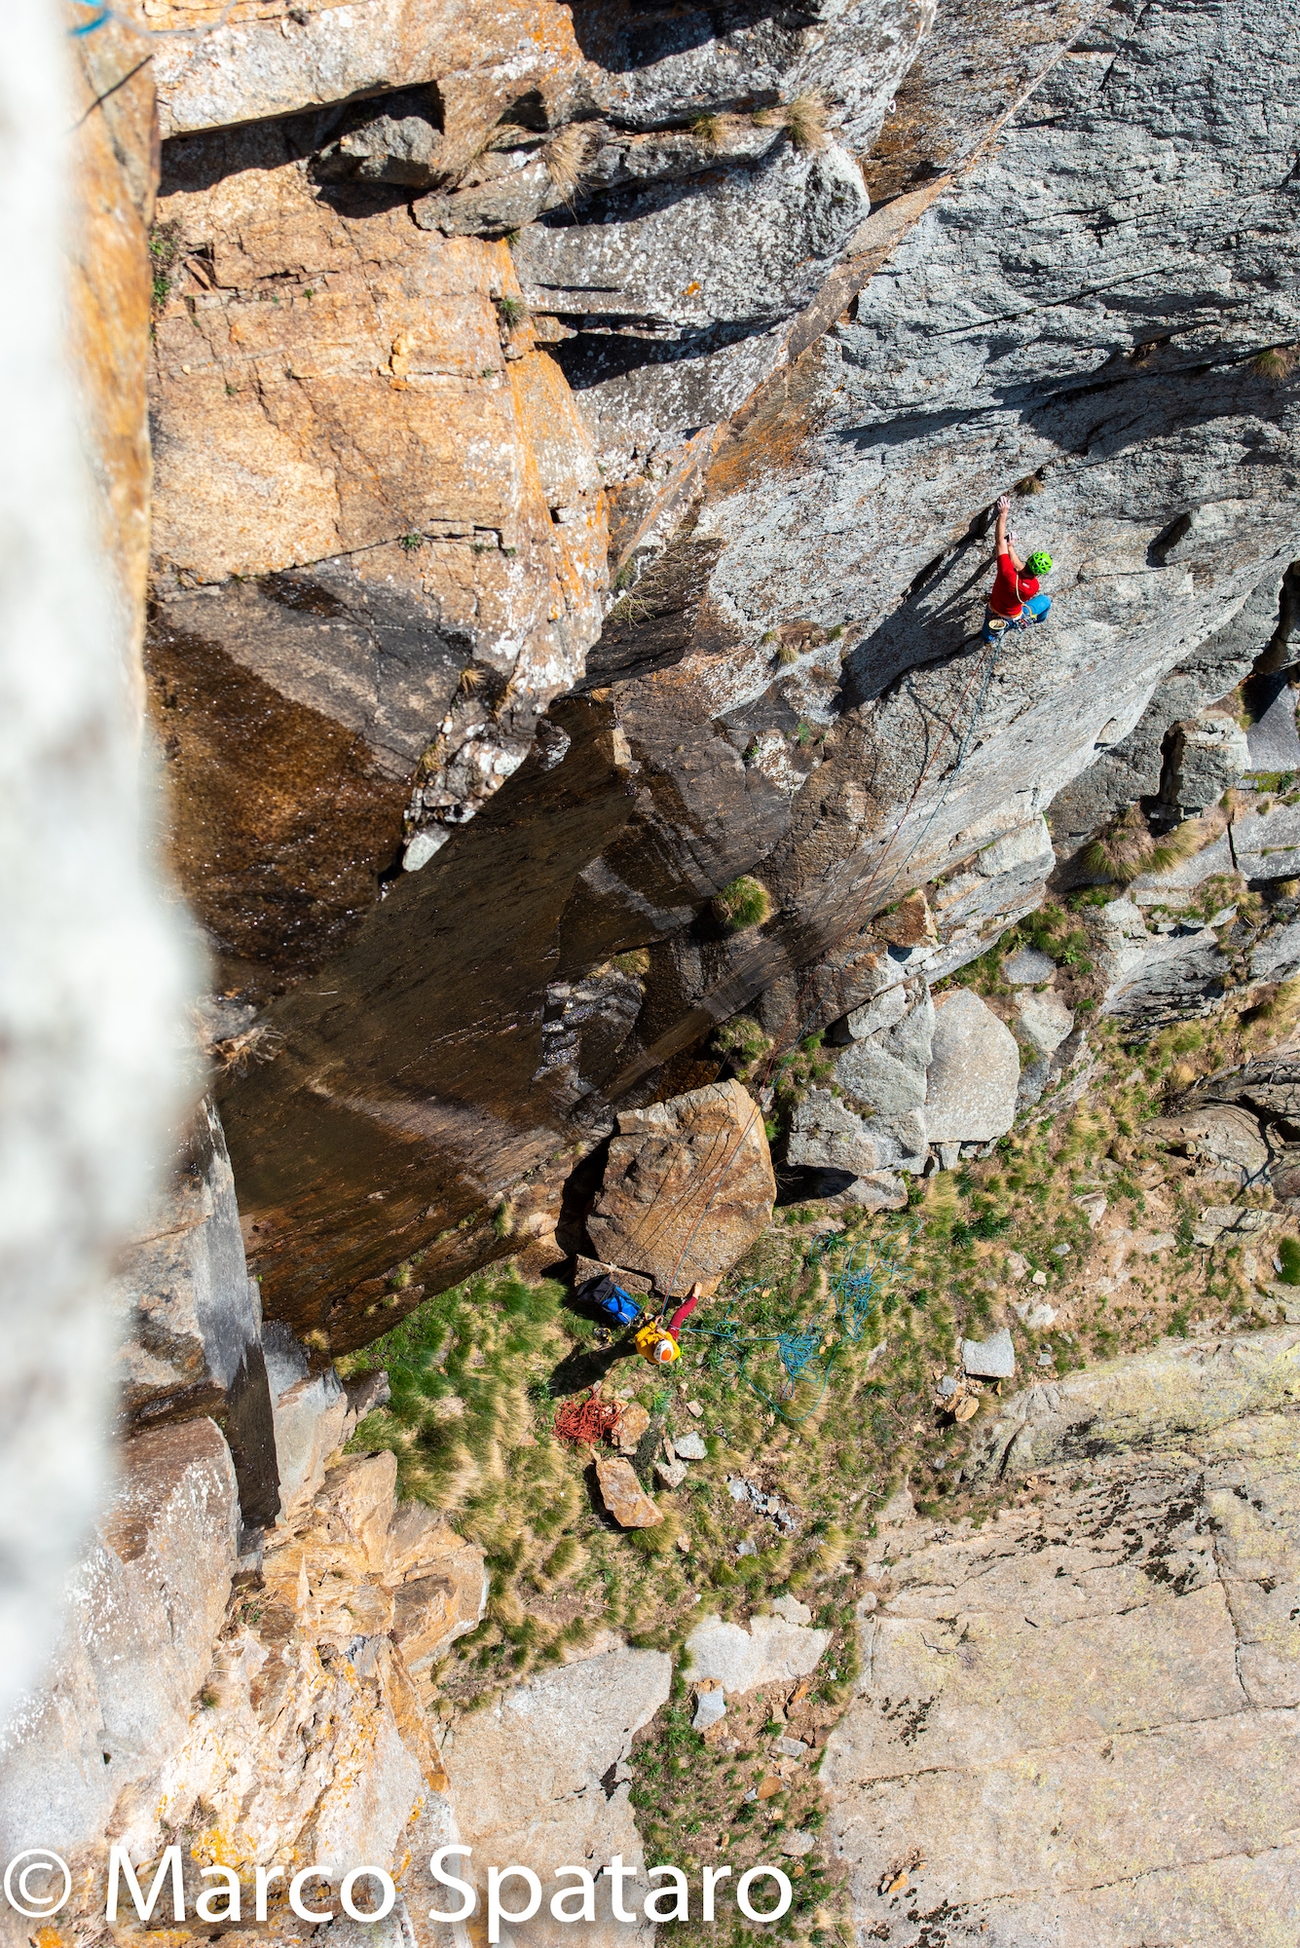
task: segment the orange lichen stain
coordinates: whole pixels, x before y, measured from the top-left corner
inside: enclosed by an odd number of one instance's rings
[[[698,281],[692,281],[680,295],[686,297],[695,295],[701,288]]]
[[[244,1850],[236,1845],[232,1837],[219,1827],[211,1827],[195,1837],[190,1847],[191,1858],[198,1864],[227,1867],[241,1874],[251,1875],[257,1863],[249,1858]]]
[[[34,1948],[71,1948],[72,1935],[65,1935],[58,1927],[47,1926],[38,1928],[30,1938]]]
[[[150,1928],[146,1931],[133,1928],[115,1934],[115,1940],[126,1943],[147,1942],[149,1948],[191,1948],[197,1937],[187,1929],[175,1928]]]

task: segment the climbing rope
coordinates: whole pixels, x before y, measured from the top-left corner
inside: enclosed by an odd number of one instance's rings
[[[615,1428],[623,1410],[620,1404],[602,1401],[593,1392],[584,1401],[571,1400],[563,1403],[557,1413],[554,1428],[557,1437],[577,1445],[595,1445]]]
[[[932,828],[963,765],[983,709],[996,666],[1000,644],[992,644],[984,663],[982,683],[978,664],[920,772],[902,814],[844,927],[822,950],[813,963],[773,1041],[772,1051],[756,1086],[761,1099],[764,1090],[774,1090],[784,1072],[797,1055],[800,1036],[796,1031],[785,1059],[778,1064],[781,1045],[792,1021],[796,1021],[821,963],[855,928],[868,902],[882,906]],[[938,801],[904,859],[898,863],[881,897],[876,888],[894,843],[905,826],[925,781],[954,729],[967,699],[979,681],[979,691],[968,727],[957,743],[956,756]],[[707,1217],[760,1111],[758,1101],[722,1165],[697,1219],[686,1236],[669,1279],[669,1290],[675,1283],[688,1250]],[[688,1189],[673,1201],[675,1212],[665,1213],[660,1230],[692,1194]]]
[[[826,1265],[829,1297],[816,1317],[774,1326],[770,1331],[755,1331],[742,1315],[747,1301],[761,1292],[756,1284],[747,1285],[734,1297],[722,1319],[713,1324],[684,1326],[682,1332],[713,1341],[708,1354],[716,1362],[731,1360],[749,1389],[791,1425],[807,1420],[819,1406],[842,1346],[861,1342],[867,1324],[901,1262],[905,1241],[897,1237],[878,1246],[851,1243],[843,1232],[835,1232],[814,1243],[806,1261],[810,1266]],[[787,1377],[778,1397],[751,1370],[752,1360],[772,1348]],[[790,1405],[801,1382],[817,1391],[801,1413],[792,1413]],[[837,1266],[827,1263],[836,1252],[845,1254]]]
[[[69,38],[82,38],[94,32],[108,23],[114,16],[112,8],[107,6],[95,7],[95,0],[74,0],[75,4],[94,8],[94,18],[69,28],[67,32]]]

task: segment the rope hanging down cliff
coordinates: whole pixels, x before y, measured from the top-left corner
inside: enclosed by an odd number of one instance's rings
[[[669,1288],[676,1284],[687,1250],[713,1207],[714,1201],[749,1133],[760,1108],[769,1103],[781,1074],[794,1058],[802,1032],[796,1028],[788,1053],[777,1066],[787,1032],[799,1015],[821,964],[857,927],[868,904],[883,905],[931,829],[961,769],[980,718],[997,662],[996,646],[978,663],[920,771],[901,815],[846,922],[812,962],[784,1020],[779,1024],[767,1061],[756,1082],[758,1104],[716,1166],[706,1162],[700,1174],[707,1183],[714,1170],[710,1194],[685,1239],[669,1280]],[[971,720],[960,740],[944,789],[908,853],[896,865],[882,893],[877,890],[893,846],[902,831],[969,698],[978,682],[979,690]],[[661,1216],[644,1234],[654,1240],[694,1201],[692,1191],[688,1190],[665,1202]]]
[[[980,718],[996,666],[999,648],[994,644],[973,674],[925,765],[921,769],[902,814],[844,927],[827,945],[814,962],[774,1040],[765,1068],[756,1084],[758,1099],[718,1170],[704,1204],[683,1243],[667,1284],[675,1285],[688,1249],[708,1216],[732,1166],[761,1110],[762,1097],[774,1089],[778,1077],[794,1058],[800,1036],[797,1031],[785,1059],[778,1064],[782,1042],[790,1025],[798,1016],[820,964],[856,927],[869,901],[883,904],[930,832],[963,765]],[[906,856],[897,864],[881,898],[876,888],[891,849],[911,814],[926,779],[938,759],[972,689],[979,685],[974,709],[941,794]],[[675,1209],[680,1209],[690,1193],[675,1200]]]

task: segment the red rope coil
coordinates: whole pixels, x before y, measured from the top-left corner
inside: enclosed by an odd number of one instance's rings
[[[594,1445],[613,1431],[623,1411],[620,1404],[601,1401],[592,1393],[584,1401],[570,1400],[562,1404],[556,1415],[555,1432],[558,1438],[578,1444]]]

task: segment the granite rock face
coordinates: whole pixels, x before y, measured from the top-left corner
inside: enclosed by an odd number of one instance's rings
[[[199,1107],[168,1186],[151,1215],[151,1227],[124,1252],[112,1289],[115,1307],[121,1315],[121,1415],[134,1430],[211,1413],[221,1415],[234,1460],[244,1521],[252,1528],[272,1524],[280,1510],[276,1428],[261,1335],[260,1297],[248,1277],[233,1178],[220,1122],[210,1100]]]
[[[882,952],[909,980],[941,979],[1041,900],[1057,848],[1068,861],[1118,806],[1163,790],[1165,733],[1223,695],[1271,646],[1296,540],[1291,385],[1252,364],[1259,350],[1300,336],[1290,245],[1291,37],[1283,9],[1267,6],[1244,21],[1207,2],[1110,16],[1059,59],[1082,17],[1044,12],[1037,56],[1015,69],[1035,106],[1018,121],[991,84],[952,135],[962,69],[988,80],[1001,57],[974,13],[945,12],[930,35],[932,79],[917,65],[863,166],[882,186],[879,245],[846,244],[774,371],[721,434],[701,408],[685,447],[669,413],[656,466],[605,480],[630,591],[610,612],[578,692],[548,711],[546,738],[435,858],[394,886],[331,962],[327,996],[287,995],[269,1014],[284,1054],[229,1080],[221,1099],[251,1218],[252,1255],[273,1312],[345,1344],[360,1328],[351,1294],[388,1268],[392,1221],[444,1280],[496,1250],[487,1217],[504,1194],[553,1212],[560,1191],[548,1161],[566,1141],[598,1142],[623,1112],[707,1078],[713,1027],[748,1008],[780,1043],[875,1004]],[[1109,1004],[1148,1024],[1217,1004],[1219,940],[1148,933],[1115,940],[1128,961]],[[993,500],[1021,482],[1013,520],[1023,548],[1047,544],[1056,561],[1050,619],[989,653],[978,642]],[[828,1149],[877,1145],[876,1175],[923,1156],[920,1098],[887,1106],[884,1074],[842,1081],[867,1135],[819,1104]],[[647,370],[643,325],[573,313],[575,337],[549,340],[600,446],[600,386],[583,362],[596,336],[622,373]],[[722,119],[718,195],[745,172],[796,167],[784,134],[766,163],[743,149],[736,101],[706,91],[689,99]],[[722,938],[708,925],[709,901],[740,872],[758,875],[773,900],[766,923]],[[925,884],[936,938],[902,948],[861,932],[873,915]],[[630,89],[723,68],[764,41],[702,38],[685,67],[636,65]],[[1061,800],[1142,727],[1145,757],[1079,812]],[[538,218],[538,249],[579,249],[582,203]],[[1077,1030],[1061,1040],[1021,1099],[1078,1067]],[[631,120],[619,138],[616,174],[651,127]],[[830,49],[861,22],[851,9],[822,23]],[[848,129],[848,95],[830,88],[830,133]],[[959,169],[932,174],[922,124]],[[589,60],[618,38],[579,23]],[[664,183],[607,195],[664,197]]]
[[[6,1723],[0,1753],[3,1842],[7,1855],[37,1844],[74,1854],[101,1832],[121,1795],[139,1789],[188,1732],[193,1700],[207,1676],[237,1562],[239,1507],[233,1463],[221,1433],[210,1419],[200,1418],[144,1433],[124,1446],[121,1485],[102,1517],[95,1540],[73,1575],[64,1633],[49,1676]]]
[[[465,1718],[446,1754],[453,1778],[452,1799],[463,1841],[474,1848],[475,1879],[492,1864],[530,1864],[547,1884],[558,1862],[573,1861],[594,1872],[619,1851],[629,1865],[643,1869],[644,1857],[628,1798],[630,1776],[622,1768],[635,1734],[669,1698],[671,1660],[663,1653],[620,1647],[602,1652],[526,1682],[495,1707]],[[626,1928],[611,1919],[607,1879],[598,1884],[597,1924],[601,1941],[644,1942],[654,1933],[643,1919]],[[515,1931],[515,1939],[544,1948],[567,1940],[568,1930],[551,1919],[544,1904],[536,1919]],[[648,1887],[642,1874],[628,1883],[625,1905],[639,1916]]]
[[[1038,1467],[1129,1449],[1154,1439],[1166,1442],[1211,1432],[1242,1416],[1289,1411],[1300,1396],[1300,1334],[1290,1328],[1196,1345],[1168,1342],[1143,1355],[1108,1363],[1016,1394],[982,1436],[968,1466],[971,1479],[988,1481],[999,1475],[1016,1479]]]
[[[172,851],[187,891],[233,971],[280,986],[339,945],[399,855],[416,868],[489,798],[529,751],[540,712],[581,674],[583,653],[598,631],[605,572],[606,515],[590,439],[558,367],[535,343],[506,245],[426,234],[380,189],[320,193],[310,178],[317,124],[309,118],[185,138],[168,145],[158,220],[172,257],[167,300],[155,325],[155,572],[158,594],[149,658],[151,701],[178,803]]]
[[[821,1774],[833,1798],[834,1847],[851,1864],[853,1921],[865,1937],[916,1948],[924,1941],[1061,1944],[1163,1938],[1208,1945],[1284,1941],[1278,1905],[1296,1872],[1291,1751],[1298,1698],[1296,1679],[1296,1336],[1272,1333],[1195,1349],[1167,1349],[1021,1396],[1025,1420],[1043,1428],[1034,1464],[1049,1505],[1008,1507],[980,1531],[909,1520],[891,1533],[888,1596],[862,1624],[864,1675],[857,1700],[829,1740]],[[1049,1391],[1063,1395],[1059,1411],[1029,1406]],[[888,1893],[901,1866],[910,1869],[906,1892]],[[1030,1465],[1028,1448],[1011,1459],[1012,1479]],[[1078,1411],[1079,1445],[1065,1431]]]
[[[165,41],[155,61],[164,136],[285,115],[307,106],[342,102],[431,83],[447,169],[463,163],[501,115],[519,97],[535,90],[552,102],[571,87],[582,66],[569,9],[549,0],[376,0],[358,8],[336,0],[306,11],[281,0],[238,0],[196,38]],[[190,9],[178,0],[146,0],[146,15],[156,32],[190,27]]]
[[[197,1839],[184,1867],[192,1906],[202,1866],[221,1860],[250,1880],[253,1863],[297,1865],[306,1846],[328,1874],[364,1859],[404,1873],[414,1848],[441,1822],[454,1838],[455,1813],[430,1723],[431,1671],[448,1646],[483,1617],[488,1592],[483,1554],[422,1505],[396,1506],[394,1455],[341,1457],[335,1446],[266,1537],[257,1575],[234,1586],[240,1521],[233,1462],[214,1422],[200,1418],[151,1430],[126,1444],[123,1482],[72,1585],[66,1628],[50,1677],[6,1727],[0,1758],[7,1848],[55,1843],[72,1865],[74,1917],[102,1912],[107,1830],[138,1860],[156,1858],[176,1826],[191,1822]],[[334,1421],[326,1403],[321,1419],[342,1439],[356,1420]]]

